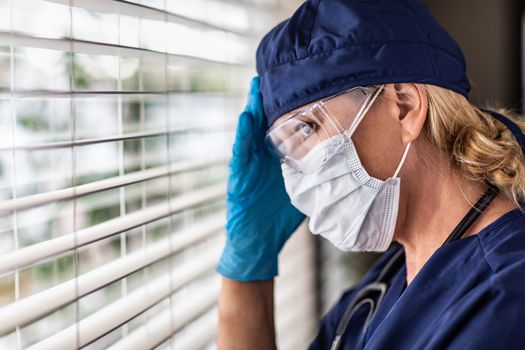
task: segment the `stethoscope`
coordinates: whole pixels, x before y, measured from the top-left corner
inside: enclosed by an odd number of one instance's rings
[[[363,332],[367,329],[374,317],[381,304],[388,289],[388,281],[392,274],[397,271],[399,267],[404,261],[404,250],[401,249],[393,255],[380,272],[377,278],[371,283],[367,285],[357,292],[341,318],[337,326],[334,339],[331,346],[331,350],[337,350],[340,346],[342,337],[356,311],[363,305],[369,304],[370,308],[363,327]],[[488,184],[488,189],[464,217],[447,238],[443,244],[460,239],[497,195],[499,191],[496,187]]]

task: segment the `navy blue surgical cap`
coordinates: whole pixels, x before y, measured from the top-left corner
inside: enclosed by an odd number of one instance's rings
[[[377,84],[411,82],[437,85],[467,96],[470,89],[464,57],[458,45],[438,23],[425,5],[415,0],[310,0],[303,3],[290,18],[282,22],[265,35],[258,47],[256,57],[265,114],[270,125],[281,115],[314,101],[353,87]]]

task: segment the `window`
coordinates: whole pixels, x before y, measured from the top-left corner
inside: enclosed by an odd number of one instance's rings
[[[136,349],[159,348],[190,349],[213,348],[216,325],[216,300],[220,281],[213,269],[223,246],[225,215],[225,185],[236,117],[244,105],[246,88],[254,70],[253,56],[260,36],[287,14],[278,9],[276,3],[242,0],[143,1],[105,0],[0,0],[0,348],[13,349]],[[303,348],[316,330],[312,238],[300,233],[286,246],[277,289],[278,331],[281,348]]]

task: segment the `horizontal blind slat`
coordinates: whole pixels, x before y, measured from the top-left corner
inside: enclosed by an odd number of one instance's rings
[[[173,348],[177,349],[192,350],[200,350],[205,348],[205,345],[214,339],[218,325],[218,312],[217,308],[213,308],[210,312],[202,316],[199,320],[188,325],[176,335],[176,337],[173,341]]]
[[[164,52],[150,49],[129,46],[75,39],[54,39],[31,36],[20,33],[12,33],[0,31],[0,45],[11,45],[17,47],[28,47],[55,50],[57,51],[81,53],[91,55],[104,55],[124,57],[133,57],[148,60],[156,60],[163,65],[166,59],[172,59],[180,64],[183,63],[187,64],[192,62],[218,65],[223,66],[247,68],[251,68],[250,64],[246,62],[237,62],[218,60],[197,56]]]
[[[234,34],[245,37],[255,38],[258,34],[251,31],[242,32],[223,26],[218,25],[194,18],[138,3],[122,0],[75,0],[71,6],[85,9],[91,11],[114,14],[115,13],[126,16],[157,21],[165,21],[179,23],[203,28],[212,29]],[[47,0],[45,1],[69,6],[69,0]]]
[[[152,319],[130,334],[118,342],[109,347],[108,350],[128,350],[133,348],[140,349],[151,349],[163,342],[175,332],[182,328],[185,324],[201,314],[216,303],[218,295],[218,285],[216,283],[208,287],[204,286],[201,290],[192,293],[192,298],[184,302],[173,305],[171,309]],[[198,334],[194,333],[202,339],[207,334]],[[173,329],[170,327],[173,320]],[[181,346],[180,349],[187,349]]]
[[[21,145],[13,147],[0,147],[0,151],[25,150],[38,150],[62,148],[66,148],[114,142],[162,136],[181,133],[200,132],[205,132],[228,131],[232,129],[234,125],[233,123],[223,123],[219,124],[215,124],[183,127],[168,130],[164,129],[146,131],[122,134],[110,137],[106,137],[68,141],[56,142],[43,144],[27,145]]]
[[[29,99],[56,98],[85,98],[94,97],[98,98],[103,97],[120,97],[124,98],[131,97],[164,97],[168,95],[172,96],[177,95],[190,95],[197,96],[207,94],[214,94],[229,97],[241,98],[245,95],[239,92],[231,91],[224,91],[220,93],[211,89],[209,91],[201,89],[197,91],[192,91],[191,88],[186,90],[168,90],[158,91],[150,90],[146,91],[132,90],[22,90],[10,92],[4,92],[0,91],[0,98],[5,99],[15,98],[28,100]]]
[[[108,190],[115,188],[146,181],[165,176],[186,172],[193,171],[216,165],[225,164],[227,161],[227,157],[214,160],[198,161],[189,161],[174,163],[168,166],[161,166],[131,173],[85,184],[74,187],[8,200],[0,202],[0,213],[30,208],[48,203],[64,200]]]

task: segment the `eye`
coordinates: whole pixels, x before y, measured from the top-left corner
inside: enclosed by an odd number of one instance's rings
[[[304,138],[305,137],[306,138],[313,134],[315,132],[316,124],[303,122],[296,127],[296,131],[301,132]]]

